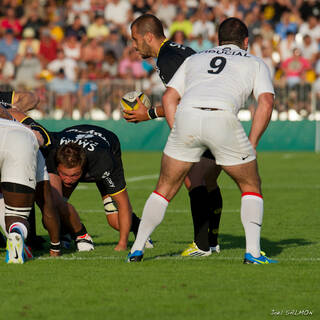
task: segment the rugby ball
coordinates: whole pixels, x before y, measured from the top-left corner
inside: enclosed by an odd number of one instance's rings
[[[143,104],[148,108],[152,107],[151,106],[151,103],[149,98],[145,93],[137,91],[127,92],[122,98],[121,97],[120,104],[123,110],[134,110],[138,109],[139,105],[136,99],[138,97],[139,97]]]

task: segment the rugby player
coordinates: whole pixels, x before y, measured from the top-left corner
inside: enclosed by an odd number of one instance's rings
[[[222,207],[222,199],[220,189],[217,183],[217,179],[221,171],[221,167],[216,165],[214,158],[210,152],[206,151],[202,156],[199,162],[194,165],[188,176],[186,183],[189,193],[194,230],[194,241],[187,249],[182,252],[182,256],[206,256],[211,254],[211,252],[220,252],[220,247],[218,243],[218,236]],[[185,59],[196,52],[192,49],[173,42],[165,38],[163,27],[160,20],[156,17],[150,14],[144,14],[137,18],[131,25],[131,33],[134,46],[143,58],[153,57],[157,58],[157,70],[161,79],[166,86]],[[138,98],[139,108],[133,111],[125,111],[124,118],[130,122],[139,122],[165,116],[171,129],[173,124],[173,117],[170,118],[162,106],[147,109]]]
[[[72,229],[73,236],[79,249],[93,246],[92,238],[87,234],[85,227],[81,224],[79,216],[75,208],[67,201],[79,182],[95,182],[102,198],[107,220],[110,226],[120,231],[120,240],[114,250],[126,250],[128,234],[130,230],[136,235],[139,227],[140,219],[133,213],[126,187],[121,156],[120,142],[114,133],[101,127],[89,125],[80,125],[67,128],[59,132],[50,132],[34,121],[19,111],[11,109],[11,114],[18,120],[25,124],[32,124],[40,128],[45,140],[46,148],[41,149],[45,157],[50,179],[50,183],[53,189],[54,203],[58,206],[62,224]],[[146,244],[147,249],[153,247],[152,239],[147,239]],[[70,148],[63,148],[63,146],[70,144]]]
[[[28,235],[29,224],[27,219],[34,201],[37,177],[39,172],[42,174],[46,173],[44,160],[39,151],[39,144],[35,134],[29,129],[19,123],[9,120],[5,110],[0,106],[0,116],[7,119],[0,119],[0,162],[1,190],[4,201],[5,231],[7,232],[7,242],[6,263],[24,263],[26,259],[32,257],[31,251],[26,247],[24,242]],[[51,223],[49,227],[51,234],[51,240],[59,241],[59,228],[54,230],[50,229]],[[58,255],[59,251],[52,250],[51,255]],[[51,212],[45,211],[49,214],[48,219],[55,216],[50,216]],[[43,161],[41,163],[41,156]]]
[[[28,91],[16,91],[13,90],[9,91],[0,91],[0,105],[7,109],[13,108],[23,112],[36,108],[39,103],[39,97],[35,93]],[[42,249],[42,244],[45,240],[41,237],[36,235],[35,209],[33,205],[28,218],[29,225],[29,229],[27,242],[28,246],[37,249]]]
[[[48,231],[50,239],[50,256],[56,256],[60,255],[60,230],[59,219],[53,204],[51,194],[51,190],[49,182],[49,178],[47,170],[46,171],[45,161],[40,151],[38,150],[36,160],[36,181],[35,194],[36,202],[41,210],[43,225]],[[4,194],[0,193],[0,224],[6,235],[8,237],[6,225],[6,211]],[[0,107],[0,117],[3,118],[13,120],[12,116],[8,112],[8,111]],[[41,135],[31,127],[31,129],[36,137],[39,145],[42,146],[43,140]],[[25,240],[30,239],[30,225],[28,217],[26,215],[26,223],[28,226],[28,236]],[[27,249],[28,257],[32,257],[31,251]],[[26,163],[26,168],[30,165]],[[17,150],[21,150],[17,148],[16,153],[18,154]],[[22,124],[16,123],[20,126]],[[29,244],[28,240],[26,244]],[[12,158],[13,154],[11,154]]]
[[[260,177],[258,171],[256,156],[256,147],[271,118],[274,100],[274,90],[269,70],[263,61],[247,52],[248,44],[248,30],[245,24],[237,18],[228,18],[221,23],[218,32],[219,46],[193,55],[186,59],[170,81],[163,97],[166,115],[169,112],[171,117],[175,117],[174,124],[163,153],[160,175],[156,189],[150,196],[145,205],[137,237],[128,256],[128,262],[142,261],[145,240],[162,221],[169,202],[179,190],[184,179],[194,162],[198,162],[205,149],[209,148],[218,163],[222,168],[237,184],[242,194],[241,199],[241,220],[244,228],[246,239],[246,249],[244,257],[244,264],[266,264],[278,262],[266,257],[260,250],[260,236],[263,214],[263,201]],[[258,103],[253,119],[249,136],[248,138],[237,116],[238,112],[252,92]]]

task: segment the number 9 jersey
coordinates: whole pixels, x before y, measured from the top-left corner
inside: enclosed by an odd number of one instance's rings
[[[216,108],[222,110],[227,110],[237,114],[239,110],[252,92],[257,100],[260,94],[268,92],[274,94],[273,86],[269,70],[263,60],[254,56],[232,44],[228,44],[197,53],[187,58],[177,71],[167,86],[177,90],[181,98],[178,108],[182,109],[191,108]]]

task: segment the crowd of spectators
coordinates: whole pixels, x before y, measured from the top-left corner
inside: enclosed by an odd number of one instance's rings
[[[278,112],[283,114],[293,110],[298,118],[311,116],[312,96],[317,95],[320,102],[320,2],[316,0],[64,0],[1,0],[0,12],[0,86],[2,90],[13,88],[17,90],[35,90],[43,100],[38,110],[44,115],[57,110],[61,117],[84,117],[98,107],[105,117],[118,117],[117,110],[119,98],[123,92],[139,87],[158,100],[164,89],[155,71],[155,60],[143,60],[132,46],[130,38],[130,22],[142,13],[151,12],[161,19],[165,27],[166,36],[178,43],[190,46],[197,51],[204,50],[217,45],[217,27],[226,17],[235,16],[241,19],[247,24],[250,34],[250,52],[262,58],[268,66],[273,77],[277,95],[276,106]]]

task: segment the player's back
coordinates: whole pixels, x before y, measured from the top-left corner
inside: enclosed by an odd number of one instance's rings
[[[257,85],[256,80],[263,61],[234,45],[225,45],[198,53],[188,58],[185,63],[184,68],[185,80],[182,99],[180,104],[183,108],[192,107],[207,107],[225,109],[237,113],[240,108]]]

